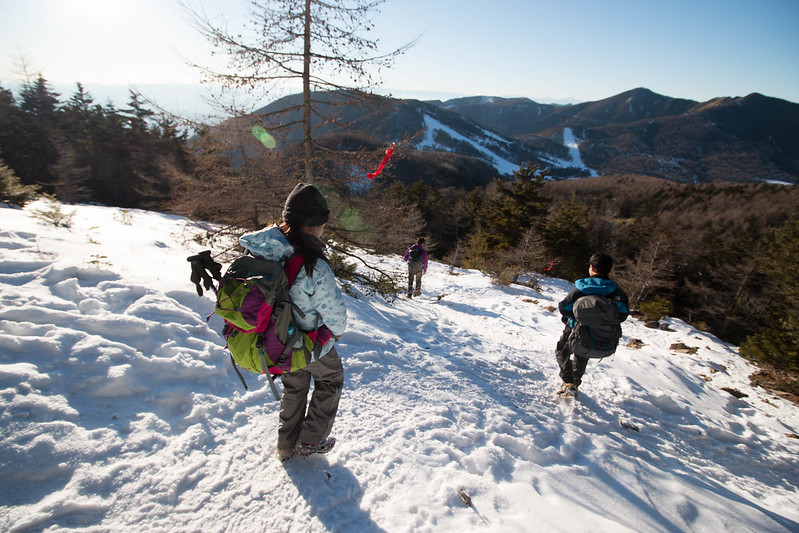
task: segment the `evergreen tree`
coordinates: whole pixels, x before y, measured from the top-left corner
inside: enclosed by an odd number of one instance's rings
[[[131,91],[130,108],[120,111],[110,101],[106,108],[94,104],[93,98],[79,82],[67,103],[61,104],[42,75],[23,85],[18,102],[10,92],[0,87],[0,155],[22,183],[39,184],[65,202],[92,201],[124,207],[158,207],[169,199],[171,178],[187,171],[192,159],[186,146],[185,136],[168,120],[155,121],[153,112],[146,108],[138,94]]]
[[[442,207],[441,202],[441,195],[439,191],[421,181],[417,181],[409,188],[408,193],[410,201],[418,207],[426,220],[432,220],[436,213],[440,212]]]
[[[470,236],[464,252],[464,265],[471,268],[479,268],[497,274],[505,271],[510,267],[515,272],[511,277],[517,276],[519,267],[517,259],[510,259],[519,255],[511,253],[521,242],[531,229],[537,229],[547,211],[551,201],[542,191],[547,172],[541,171],[539,166],[528,163],[515,172],[515,181],[504,183],[499,180],[493,182],[493,195],[488,192],[483,196],[472,193],[466,199],[466,211],[474,214],[474,223],[478,229]],[[528,239],[523,246],[527,248],[530,242]],[[506,263],[512,261],[513,265]]]
[[[508,186],[497,180],[497,190],[500,194],[500,198],[494,202],[491,210],[488,214],[492,219],[490,223],[494,230],[502,236],[503,246],[509,248],[515,247],[526,232],[537,225],[542,217],[546,214],[552,200],[543,194],[542,189],[548,172],[541,170],[539,165],[528,163],[514,173],[515,181],[510,182]]]
[[[5,165],[2,159],[0,159],[0,202],[5,202],[19,206],[23,206],[35,198],[38,193],[38,188],[34,185],[23,185],[14,173],[12,169]]]
[[[503,248],[503,243],[498,242],[497,234],[478,225],[476,229],[469,237],[463,253],[463,267],[476,269],[493,274],[498,274],[499,270],[499,259],[498,252],[508,248]]]
[[[594,253],[589,237],[590,228],[587,207],[577,199],[574,194],[570,199],[552,214],[548,217],[544,226],[543,236],[546,247],[550,255],[556,258],[556,265],[557,275],[573,280],[585,277],[589,258]]]
[[[150,132],[156,136],[157,151],[166,157],[181,169],[187,170],[191,161],[191,156],[187,144],[187,132],[179,130],[177,122],[171,117],[162,115],[158,120],[154,129]]]
[[[145,136],[149,131],[149,121],[155,113],[151,110],[146,108],[144,103],[141,99],[141,95],[137,91],[129,90],[129,108],[122,111],[123,116],[126,118],[127,126],[134,132],[140,135]]]
[[[20,148],[23,154],[21,158],[20,168],[15,169],[24,183],[51,186],[56,180],[53,170],[58,161],[59,155],[58,145],[61,140],[60,126],[57,114],[58,94],[53,91],[45,79],[40,74],[36,79],[23,85],[20,97],[20,107],[25,117],[24,128],[22,134],[24,143]]]
[[[80,82],[77,82],[75,91],[62,109],[69,113],[70,118],[69,122],[71,123],[68,128],[72,132],[81,134],[85,132],[90,124],[91,113],[94,100],[90,93],[88,93]]]
[[[152,110],[146,108],[139,93],[129,90],[129,107],[121,111],[125,127],[123,134],[127,157],[123,176],[120,176],[120,183],[124,184],[125,196],[134,204],[147,207],[155,207],[168,196],[168,182],[161,174],[154,136],[151,134],[149,121],[154,114]]]
[[[528,163],[514,174],[516,180],[506,184],[496,179],[493,184],[494,193],[484,197],[470,196],[471,208],[474,212],[475,220],[487,233],[493,234],[488,240],[495,243],[493,247],[499,249],[509,249],[515,247],[525,232],[529,229],[538,225],[542,216],[546,214],[551,200],[541,192],[547,172],[540,171],[539,166]]]
[[[127,167],[127,151],[124,119],[113,103],[109,102],[93,117],[92,134],[92,185],[97,201],[110,205],[125,207],[140,207],[131,199]]]
[[[54,177],[53,192],[62,202],[75,202],[98,199],[92,187],[94,146],[92,130],[94,125],[92,104],[94,100],[81,83],[77,83],[75,91],[65,105],[60,108],[61,116],[60,120],[62,133],[58,145],[59,159],[54,168]]]
[[[760,332],[749,337],[740,347],[741,354],[770,363],[780,368],[792,371],[799,371],[799,269],[799,219],[794,218],[782,226],[774,230],[768,246],[767,259],[763,264],[763,271],[770,283],[772,300],[769,308],[767,324]],[[794,392],[799,394],[799,388],[794,384]]]
[[[49,185],[53,193],[61,202],[76,203],[92,200],[94,195],[88,185],[91,177],[91,167],[85,163],[86,154],[79,151],[77,147],[67,141],[61,141],[58,146],[59,156],[56,164],[52,166],[53,182]]]
[[[25,150],[28,136],[24,126],[25,120],[24,114],[19,108],[12,92],[0,86],[0,158],[4,159],[9,168],[15,171],[15,175],[20,179],[21,174],[26,168]]]
[[[469,212],[468,197],[462,189],[448,188],[440,191],[441,203],[440,211],[435,212],[428,225],[437,244],[436,251],[440,257],[447,255],[458,246],[458,242],[462,236],[468,234],[473,226],[473,220]]]

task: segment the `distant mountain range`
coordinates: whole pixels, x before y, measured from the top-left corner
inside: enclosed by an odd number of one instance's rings
[[[373,105],[335,107],[342,96],[334,92],[314,95],[326,102],[327,113],[337,115],[348,127],[329,124],[319,128],[320,140],[329,144],[375,148],[397,141],[404,156],[390,169],[397,178],[410,182],[420,179],[437,186],[482,184],[499,175],[509,175],[528,160],[540,164],[558,178],[619,174],[641,174],[686,183],[779,181],[799,184],[799,104],[757,94],[736,98],[717,98],[703,103],[666,97],[640,87],[600,101],[569,105],[542,104],[523,98],[466,97],[445,101],[421,101],[377,97]],[[291,95],[255,112],[284,124],[298,116],[299,95]],[[289,141],[299,140],[299,131],[289,137]]]

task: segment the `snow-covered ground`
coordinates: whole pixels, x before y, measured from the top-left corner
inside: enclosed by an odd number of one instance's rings
[[[350,325],[339,347],[345,365],[346,385],[333,434],[339,442],[331,454],[279,463],[273,455],[278,407],[262,377],[247,375],[251,390],[246,394],[232,370],[223,345],[210,296],[196,296],[185,257],[207,247],[191,240],[200,229],[180,217],[94,206],[63,207],[76,213],[71,228],[47,226],[29,216],[31,208],[0,210],[0,531],[181,531],[424,532],[428,531],[555,532],[799,532],[799,408],[748,383],[753,367],[737,356],[737,349],[678,320],[668,320],[671,331],[648,329],[633,318],[624,324],[624,345],[611,360],[591,364],[577,401],[556,400],[557,370],[552,350],[562,328],[554,307],[572,285],[559,279],[542,279],[540,292],[518,286],[494,286],[483,274],[432,263],[420,299],[390,304],[372,295],[347,296]],[[400,270],[399,255],[372,260]],[[669,349],[676,342],[697,349],[690,355]],[[625,345],[634,338],[644,342],[639,350]],[[457,489],[471,497],[471,507],[464,504]],[[747,394],[739,400],[722,387]]]

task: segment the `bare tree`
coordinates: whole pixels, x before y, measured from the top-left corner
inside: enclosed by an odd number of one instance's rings
[[[333,120],[323,102],[313,100],[314,92],[336,90],[355,96],[366,96],[376,84],[374,72],[390,66],[395,58],[412,46],[413,42],[387,53],[379,53],[377,41],[363,36],[374,28],[369,16],[384,0],[252,0],[247,30],[233,31],[203,12],[190,7],[185,0],[183,4],[195,28],[217,49],[228,58],[227,68],[218,69],[193,64],[203,71],[208,81],[219,84],[228,89],[244,89],[261,96],[271,90],[285,88],[298,81],[302,82],[302,101],[288,111],[301,111],[301,118],[280,124],[274,128],[302,127],[302,154],[306,182],[314,182],[314,144],[312,124],[326,123]]]
[[[622,264],[618,269],[617,277],[624,283],[630,294],[630,301],[633,307],[645,300],[659,289],[672,286],[671,273],[672,252],[671,245],[667,236],[663,234],[655,234],[646,244],[636,256],[634,260]]]

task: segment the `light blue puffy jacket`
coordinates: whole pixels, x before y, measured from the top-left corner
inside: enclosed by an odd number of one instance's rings
[[[298,324],[304,331],[310,331],[324,324],[330,329],[336,339],[340,338],[346,328],[347,312],[343,297],[331,268],[325,261],[317,260],[312,277],[308,277],[305,269],[301,268],[290,290],[291,301],[305,313],[305,318],[295,315]],[[243,235],[239,240],[240,245],[256,257],[282,262],[294,254],[294,249],[276,225]],[[334,343],[333,339],[322,349],[321,356],[329,352]]]

